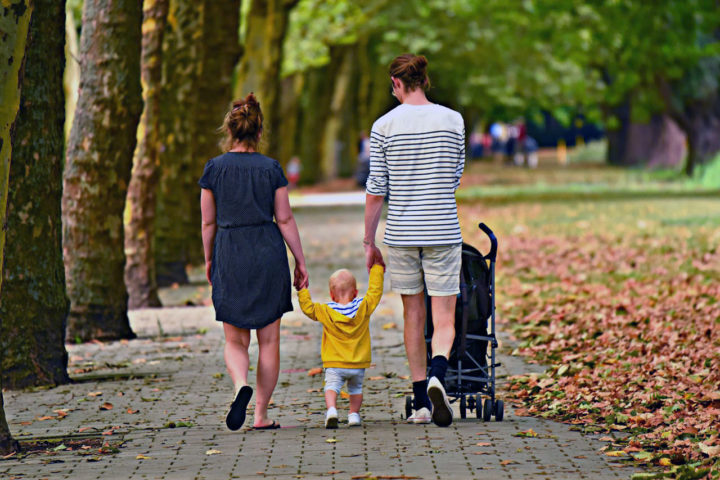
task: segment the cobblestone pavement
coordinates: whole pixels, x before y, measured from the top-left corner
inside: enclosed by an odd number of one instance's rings
[[[514,416],[512,405],[506,405],[504,421],[481,422],[475,418],[459,419],[449,428],[404,423],[404,396],[412,392],[402,342],[402,312],[400,298],[389,291],[386,278],[386,293],[372,320],[373,365],[366,374],[362,428],[347,428],[347,399],[339,402],[341,427],[333,432],[323,428],[324,410],[322,375],[310,376],[307,370],[320,366],[319,347],[320,327],[296,312],[282,318],[281,372],[270,413],[284,428],[271,431],[227,431],[223,420],[233,392],[222,358],[223,334],[210,306],[134,311],[130,319],[138,340],[68,346],[74,383],[51,389],[28,392],[5,392],[6,409],[13,434],[20,440],[98,440],[108,442],[107,454],[91,448],[32,454],[0,460],[0,478],[103,479],[349,478],[360,476],[390,478],[455,479],[487,478],[588,479],[628,478],[633,470],[598,452],[606,443],[571,430],[567,425],[535,418]],[[368,283],[362,256],[362,209],[356,206],[331,209],[304,209],[296,214],[311,271],[311,290],[315,300],[329,300],[326,284],[328,274],[341,266],[353,269],[363,291]],[[499,388],[506,376],[540,369],[517,358],[500,353]],[[163,292],[164,299],[182,302],[177,289]],[[533,439],[514,435],[530,428],[539,434]],[[196,294],[199,284],[185,290],[189,298]],[[256,358],[256,345],[251,346],[251,358]]]

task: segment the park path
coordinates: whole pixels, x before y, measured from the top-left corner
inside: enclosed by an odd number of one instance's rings
[[[325,431],[322,375],[309,376],[307,370],[320,366],[319,348],[320,328],[296,311],[283,318],[281,352],[282,370],[270,413],[284,428],[273,431],[227,431],[223,418],[232,395],[222,356],[223,335],[210,307],[167,308],[132,312],[131,319],[137,340],[99,344],[68,345],[75,383],[47,390],[5,393],[6,409],[12,430],[19,440],[64,438],[66,442],[99,439],[118,451],[102,454],[97,447],[42,453],[0,460],[0,478],[109,479],[349,478],[366,474],[391,478],[454,479],[597,479],[628,478],[633,470],[598,452],[606,443],[571,430],[567,425],[536,418],[514,416],[512,405],[506,405],[505,421],[484,423],[474,418],[458,420],[449,428],[403,423],[404,395],[411,393],[409,381],[402,343],[402,311],[399,297],[390,292],[387,277],[385,294],[372,320],[373,365],[366,374],[363,427],[351,429],[343,425],[336,431]],[[362,207],[350,203],[341,207],[301,207],[296,213],[310,269],[312,294],[316,301],[327,301],[326,282],[330,273],[341,266],[356,272],[362,292],[368,283],[362,256]],[[500,353],[499,388],[506,376],[539,369],[505,353]],[[347,417],[347,400],[338,406],[342,423]],[[514,436],[530,428],[539,434],[533,438]]]

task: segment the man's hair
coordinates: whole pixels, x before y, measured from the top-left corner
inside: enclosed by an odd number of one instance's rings
[[[390,65],[389,70],[390,76],[401,80],[407,90],[411,91],[420,88],[427,91],[430,87],[430,81],[427,72],[427,60],[424,56],[407,53],[399,56],[394,59]]]

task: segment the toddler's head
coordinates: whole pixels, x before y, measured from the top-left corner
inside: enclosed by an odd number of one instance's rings
[[[350,302],[357,296],[358,292],[355,278],[349,270],[345,269],[339,269],[330,276],[329,285],[330,295],[333,301],[341,304],[345,304]]]

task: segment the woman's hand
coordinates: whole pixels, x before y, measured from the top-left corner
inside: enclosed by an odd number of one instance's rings
[[[294,273],[294,280],[293,284],[298,291],[302,289],[307,287],[309,283],[308,274],[305,264],[300,264],[296,263]]]
[[[212,261],[206,261],[205,265],[206,275],[207,280],[210,285],[211,287],[212,285],[211,275]]]

